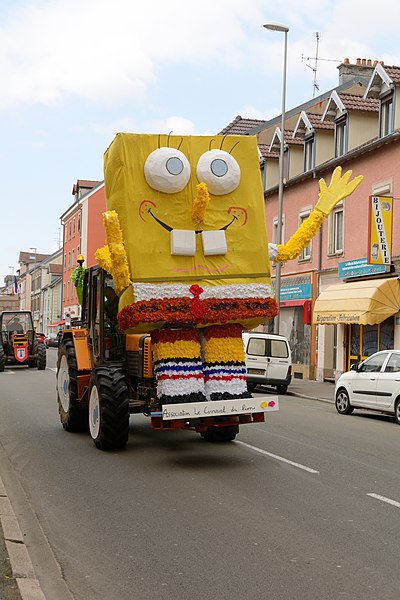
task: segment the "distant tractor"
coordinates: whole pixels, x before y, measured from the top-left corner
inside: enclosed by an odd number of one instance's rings
[[[0,372],[4,372],[5,366],[12,365],[26,365],[30,368],[37,368],[43,371],[46,367],[46,348],[43,334],[37,334],[34,329],[32,315],[30,311],[3,311],[0,315],[0,330],[1,334],[0,343]]]

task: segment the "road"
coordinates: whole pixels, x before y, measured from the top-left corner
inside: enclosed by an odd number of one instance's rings
[[[48,600],[259,600],[263,598],[274,600],[302,599],[313,600],[398,600],[400,594],[398,559],[400,548],[400,429],[391,418],[362,412],[346,417],[338,415],[331,404],[281,395],[279,412],[268,414],[267,423],[243,426],[236,442],[223,445],[209,444],[192,432],[152,432],[145,416],[133,416],[127,450],[107,453],[97,450],[87,435],[65,433],[59,423],[55,391],[55,349],[48,349],[48,368],[44,371],[15,368],[1,374],[0,399],[0,468],[6,489],[23,530],[39,581]]]

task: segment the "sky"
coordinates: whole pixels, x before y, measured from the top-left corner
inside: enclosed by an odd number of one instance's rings
[[[400,6],[398,0],[386,0],[383,11],[371,0],[201,0],[60,0],[0,0],[0,133],[2,140],[0,151],[1,194],[0,286],[5,276],[17,272],[19,252],[53,253],[62,243],[60,216],[73,204],[72,188],[77,179],[103,180],[103,155],[117,132],[193,134],[214,134],[221,130],[238,115],[249,118],[268,119],[281,114],[284,34],[262,28],[265,22],[279,22],[289,27],[288,42],[286,108],[291,109],[313,97],[317,31],[319,40],[316,82],[321,94],[338,85],[338,66],[346,56],[353,63],[359,58],[382,60],[388,65],[400,65],[400,46],[397,41]]]

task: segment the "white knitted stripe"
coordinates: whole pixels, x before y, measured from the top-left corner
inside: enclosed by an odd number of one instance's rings
[[[204,394],[204,383],[203,379],[187,378],[189,379],[183,379],[165,380],[157,381],[157,397],[161,397],[163,395],[173,397],[181,395],[188,394],[195,392],[199,392]]]
[[[235,380],[229,381],[224,381],[208,380],[205,384],[205,390],[207,399],[209,400],[212,393],[222,393],[226,392],[232,395],[240,395],[247,392],[246,380]]]
[[[268,298],[273,296],[271,285],[254,283],[252,284],[237,284],[213,286],[204,286],[203,291],[199,296],[201,300],[210,299],[225,299]],[[192,285],[176,284],[161,284],[133,283],[133,291],[136,303],[143,300],[148,301],[156,299],[170,298],[193,297],[189,289]]]

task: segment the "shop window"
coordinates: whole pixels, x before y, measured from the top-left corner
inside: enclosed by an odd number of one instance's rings
[[[328,219],[328,254],[333,255],[342,254],[344,247],[343,241],[344,235],[344,215],[343,206],[339,205],[332,211]]]
[[[383,97],[380,103],[379,124],[379,137],[381,138],[393,132],[394,128],[393,96],[392,92],[390,95]]]
[[[335,134],[334,138],[335,148],[335,157],[339,157],[344,155],[347,151],[347,114],[339,119],[335,123]]]
[[[308,171],[314,168],[315,164],[315,138],[314,133],[310,135],[305,137],[304,144],[304,163],[303,165],[304,171]]]
[[[280,311],[280,332],[288,339],[292,354],[292,360],[293,364],[301,364],[306,365],[310,364],[311,348],[311,326],[303,323],[303,306],[294,306],[292,307],[282,307]]]
[[[312,243],[310,240],[310,242],[302,251],[299,257],[299,260],[302,261],[311,260],[311,255]],[[308,211],[302,211],[299,215],[299,225],[300,227],[305,220],[309,217],[311,210],[306,210]]]

